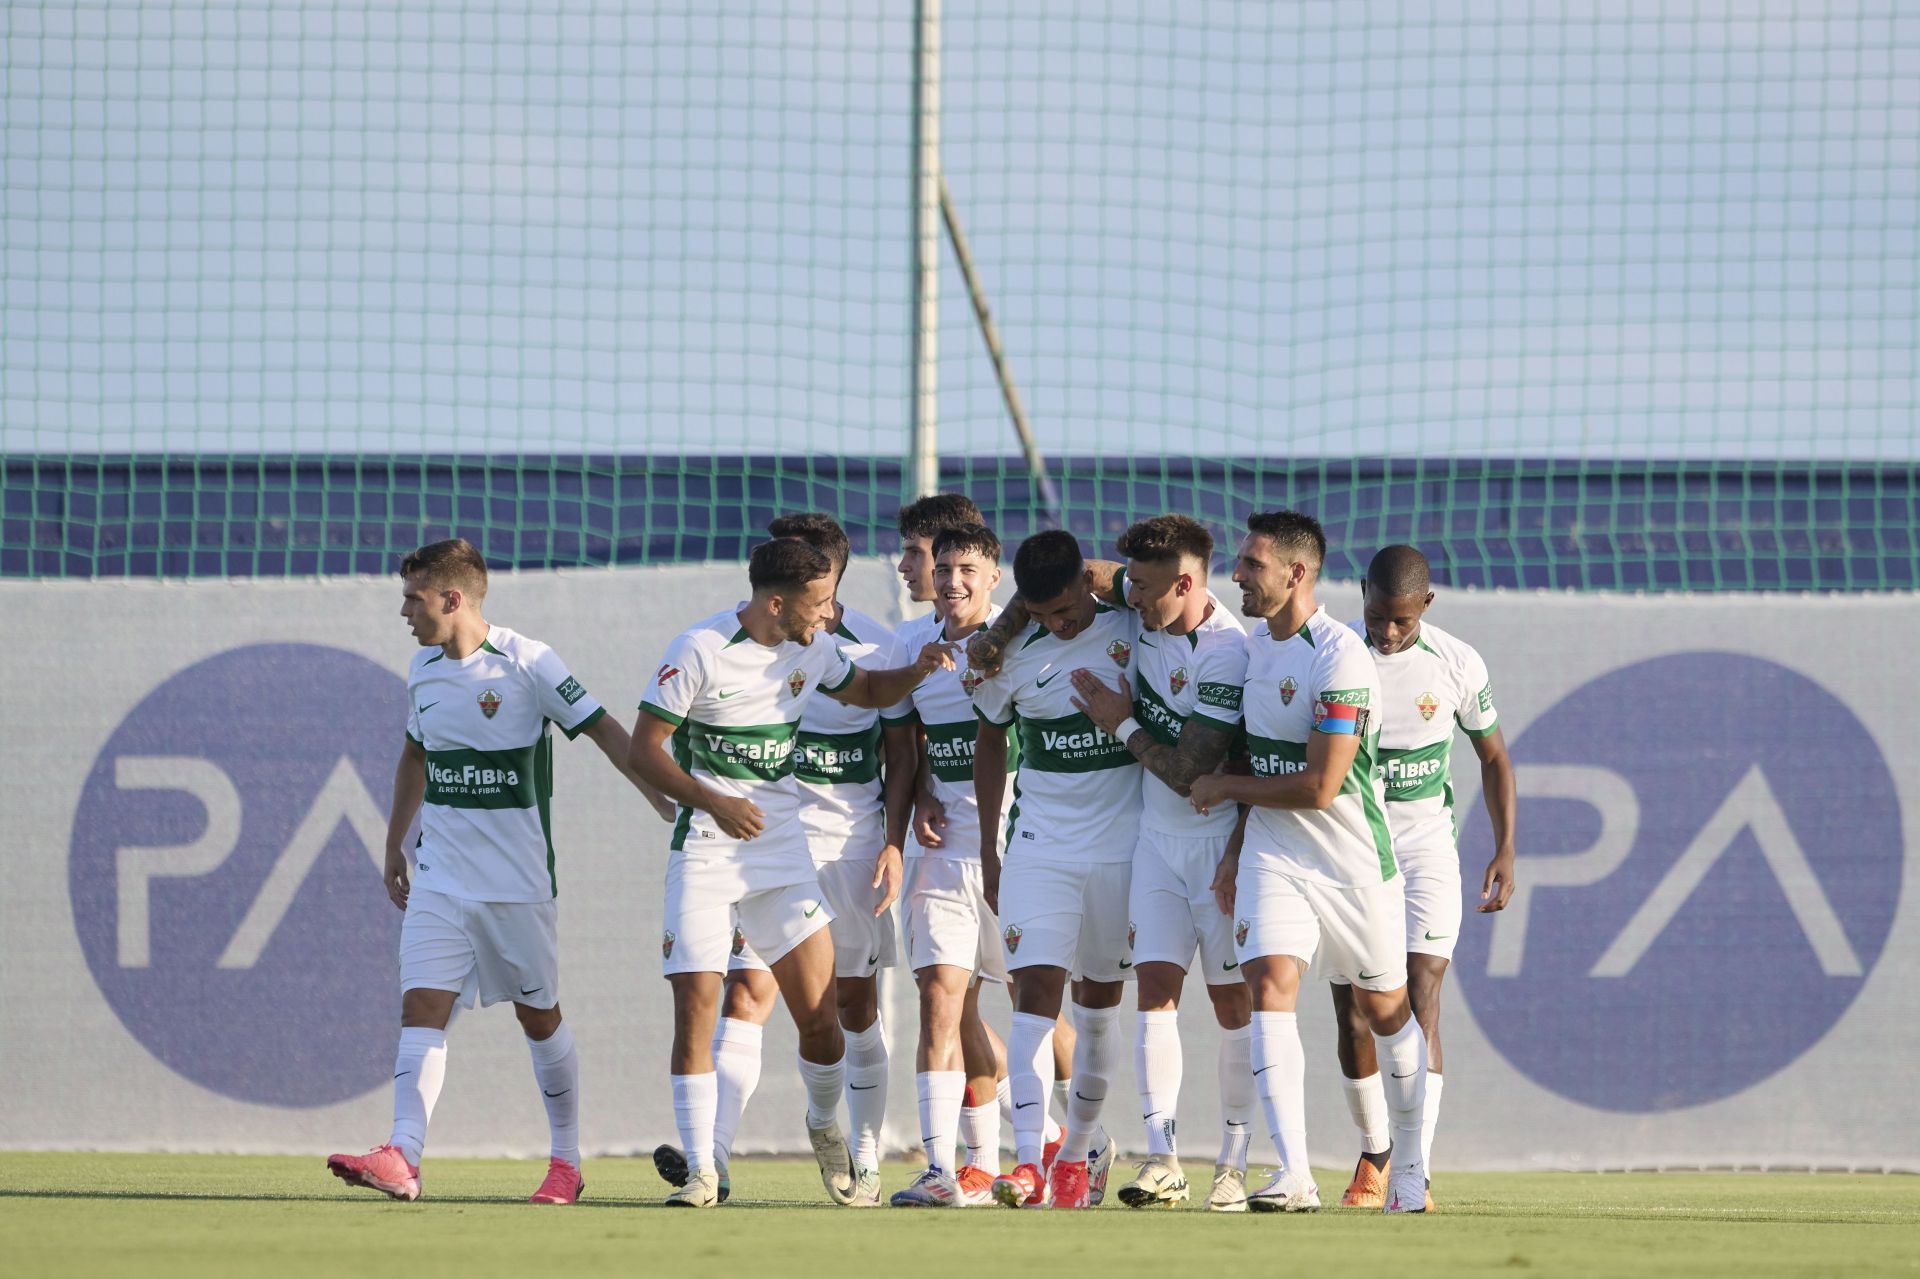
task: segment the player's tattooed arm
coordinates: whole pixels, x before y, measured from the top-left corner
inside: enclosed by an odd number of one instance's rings
[[[408,736],[396,769],[384,861],[383,878],[390,898],[399,909],[405,911],[410,891],[410,873],[404,847],[405,838],[424,800],[426,752],[421,743]]]
[[[1357,734],[1334,734],[1317,731],[1308,733],[1305,766],[1301,771],[1266,777],[1211,773],[1193,780],[1188,797],[1197,812],[1204,814],[1222,803],[1235,802],[1251,806],[1293,810],[1324,810],[1332,804],[1357,756],[1359,741]]]
[[[1000,616],[992,625],[981,628],[967,641],[966,653],[968,665],[985,677],[991,678],[999,673],[1007,647],[1013,638],[1022,632],[1031,619],[1021,598],[1017,594],[1003,610]]]
[[[1515,890],[1515,829],[1517,806],[1517,788],[1513,766],[1505,744],[1503,732],[1496,726],[1490,734],[1471,739],[1481,764],[1483,801],[1487,810],[1494,839],[1494,854],[1483,872],[1482,900],[1475,910],[1481,914],[1504,910]]]
[[[1118,562],[1101,560],[1089,560],[1085,562],[1090,590],[1100,601],[1119,608],[1128,608],[1124,585],[1124,565]]]
[[[1234,736],[1232,731],[1196,715],[1185,723],[1177,746],[1157,742],[1147,730],[1137,726],[1129,732],[1125,745],[1154,775],[1178,793],[1186,797],[1195,778],[1216,771],[1225,760]],[[1126,690],[1123,676],[1117,686],[1108,686],[1091,670],[1078,669],[1071,676],[1075,689],[1074,704],[1108,734],[1117,736],[1125,722],[1132,718],[1134,705]]]

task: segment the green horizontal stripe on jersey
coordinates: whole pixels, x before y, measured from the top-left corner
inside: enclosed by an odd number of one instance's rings
[[[689,719],[675,732],[676,758],[687,771],[701,771],[717,778],[774,782],[792,773],[796,726],[786,722],[762,725],[712,725]]]
[[[493,751],[469,749],[433,750],[427,751],[425,802],[451,808],[474,809],[534,809],[541,798],[540,777],[537,769],[539,742],[525,747]]]
[[[962,783],[973,780],[974,759],[979,727],[978,719],[965,722],[925,724],[927,764],[932,774],[943,781]]]
[[[882,731],[878,721],[869,729],[848,734],[835,734],[801,730],[795,737],[794,773],[800,780],[817,785],[860,784],[873,782],[879,777]]]
[[[1306,763],[1306,743],[1264,737],[1248,733],[1246,740],[1248,753],[1255,776],[1262,778],[1280,776],[1303,771]]]
[[[1135,717],[1157,743],[1176,747],[1187,719],[1165,702],[1143,674],[1136,674]]]
[[[1389,802],[1406,802],[1429,799],[1445,793],[1449,777],[1449,760],[1452,740],[1450,736],[1428,746],[1402,749],[1380,749],[1379,754],[1383,765],[1386,797]]]
[[[1023,771],[1070,773],[1104,771],[1137,763],[1125,745],[1098,728],[1083,712],[1067,716],[1049,719],[1019,717],[1019,737]]]

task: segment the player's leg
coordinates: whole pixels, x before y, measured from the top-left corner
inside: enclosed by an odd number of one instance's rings
[[[722,991],[720,1014],[712,1044],[717,1090],[715,1129],[715,1167],[719,1177],[721,1202],[730,1198],[730,1162],[739,1127],[761,1077],[764,1028],[777,1006],[778,989],[770,971],[755,956],[736,927],[733,955]]]
[[[958,1032],[966,1083],[958,1134],[968,1153],[962,1171],[978,1169],[993,1177],[1000,1172],[1000,1145],[1003,1122],[1010,1125],[1011,1098],[1006,1047],[980,1013],[980,993],[985,982],[976,974],[965,995]]]
[[[1137,984],[1134,1062],[1148,1156],[1139,1166],[1138,1175],[1118,1192],[1122,1202],[1133,1208],[1172,1203],[1188,1198],[1188,1186],[1177,1157],[1177,1106],[1185,1068],[1177,1021],[1182,987],[1198,941],[1180,868],[1171,863],[1180,841],[1143,830],[1135,847],[1127,910],[1129,920],[1127,940]]]
[[[890,1202],[897,1207],[963,1207],[955,1157],[961,1111],[968,1083],[960,1043],[960,1025],[971,979],[970,969],[949,964],[930,964],[914,969],[919,996],[920,1031],[916,1052],[916,1098],[927,1168],[912,1184],[893,1195]]]
[[[580,1166],[578,1057],[571,1030],[561,1015],[558,999],[559,977],[556,901],[532,903],[474,903],[468,908],[474,917],[479,998],[483,1005],[504,1000],[511,1002],[528,1045],[534,1075],[550,1125],[550,1160],[544,1179],[529,1202],[567,1205],[577,1201],[585,1186]]]
[[[1004,963],[1010,975],[1014,1013],[1007,1047],[1015,1148],[1015,1168],[994,1181],[994,1198],[1008,1206],[1038,1206],[1045,1202],[1046,1188],[1043,1165],[1047,1107],[1055,1069],[1053,1041],[1055,1026],[1061,1013],[1080,928],[1080,867],[1026,859],[1011,859],[1002,871],[999,914]]]
[[[1073,960],[1072,1019],[1076,1033],[1072,1084],[1061,1151],[1053,1166],[1052,1185],[1055,1208],[1095,1207],[1102,1200],[1113,1157],[1113,1144],[1100,1124],[1100,1116],[1125,1049],[1121,1021],[1124,980],[1130,967],[1126,921],[1131,862],[1089,864],[1080,869],[1079,925]]]
[[[837,1015],[846,1039],[847,1106],[850,1142],[856,1177],[856,1197],[862,1207],[879,1204],[879,1143],[888,1097],[888,1050],[879,1017],[877,972],[897,964],[896,926],[891,912],[876,917],[876,858],[846,858],[817,866],[820,889],[834,916],[829,932],[833,941]]]
[[[663,972],[672,989],[673,1033],[670,1049],[670,1083],[677,1127],[686,1164],[685,1182],[665,1201],[671,1207],[707,1208],[720,1203],[714,1134],[719,1095],[712,1048],[733,932],[731,889],[706,881],[696,866],[690,873],[683,857],[669,861],[662,941]]]
[[[1436,955],[1411,952],[1408,957],[1409,975],[1409,1000],[1427,1046],[1428,1068],[1422,1111],[1421,1155],[1429,1185],[1432,1177],[1432,1142],[1439,1115],[1444,1084],[1443,1061],[1439,1029],[1442,986],[1451,960]],[[1431,1195],[1429,1191],[1427,1209],[1432,1210]]]
[[[1255,1211],[1314,1211],[1320,1204],[1308,1161],[1304,1083],[1305,1061],[1296,1012],[1301,977],[1319,947],[1320,925],[1298,882],[1243,857],[1236,886],[1235,951],[1250,994],[1252,1037],[1250,1059],[1257,1091],[1281,1167],[1270,1183],[1248,1195],[1248,1206]]]
[[[1422,1159],[1430,1186],[1433,1170],[1431,1151],[1444,1088],[1443,1059],[1440,1038],[1441,991],[1462,919],[1462,901],[1458,853],[1449,838],[1443,846],[1428,849],[1415,846],[1401,861],[1406,902],[1409,998],[1427,1044],[1428,1068],[1422,1115]],[[1430,1211],[1433,1207],[1430,1191],[1425,1206]]]
[[[1346,1103],[1360,1138],[1361,1152],[1340,1204],[1345,1207],[1380,1208],[1384,1202],[1391,1135],[1385,1092],[1378,1069],[1370,1023],[1353,998],[1351,984],[1336,976],[1329,984],[1335,1014],[1336,1048]]]
[[[1210,1211],[1236,1212],[1245,1210],[1247,1161],[1254,1121],[1259,1111],[1251,1065],[1251,994],[1240,973],[1234,942],[1234,921],[1220,912],[1211,885],[1227,840],[1218,837],[1193,841],[1183,854],[1183,879],[1188,892],[1189,919],[1197,940],[1199,969],[1205,976],[1205,988],[1221,1038],[1216,1067],[1222,1109],[1221,1139],[1206,1207]]]

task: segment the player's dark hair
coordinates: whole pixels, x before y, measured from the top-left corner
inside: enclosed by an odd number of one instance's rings
[[[1309,564],[1316,576],[1325,562],[1327,544],[1324,532],[1318,521],[1300,512],[1284,510],[1249,515],[1247,522],[1248,533],[1270,537],[1282,552],[1297,557],[1295,561]]]
[[[755,593],[767,591],[783,595],[803,591],[808,584],[833,574],[833,561],[822,551],[803,541],[792,538],[778,538],[755,547],[749,560],[749,581]]]
[[[1064,530],[1054,529],[1032,534],[1021,543],[1015,554],[1013,568],[1017,591],[1026,600],[1036,602],[1052,601],[1081,579],[1085,571],[1084,559],[1076,537]]]
[[[900,508],[896,516],[897,529],[903,539],[924,537],[932,538],[942,531],[969,525],[985,525],[984,517],[975,503],[963,494],[937,493],[920,498]]]
[[[402,579],[422,575],[430,586],[440,590],[457,589],[477,599],[484,599],[488,584],[488,572],[485,559],[474,545],[463,538],[454,538],[422,546],[406,555],[401,561],[398,572]]]
[[[1424,598],[1431,589],[1430,563],[1421,551],[1410,545],[1399,544],[1382,548],[1371,560],[1366,572],[1365,583],[1381,596],[1388,599]]]
[[[975,554],[988,561],[998,565],[1002,552],[1002,546],[996,535],[985,524],[971,523],[944,529],[934,536],[931,550],[935,559],[951,551]]]
[[[850,557],[850,540],[842,526],[829,515],[819,511],[781,515],[770,521],[766,531],[774,537],[798,539],[825,553],[833,563],[836,571],[844,573]]]
[[[1185,515],[1165,514],[1134,523],[1118,538],[1117,549],[1122,559],[1135,559],[1147,562],[1162,562],[1187,558],[1197,559],[1204,565],[1211,561],[1214,543],[1212,536],[1205,526]]]

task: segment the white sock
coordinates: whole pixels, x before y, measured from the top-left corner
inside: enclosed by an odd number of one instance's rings
[[[1110,1084],[1120,1047],[1118,1040],[1119,1006],[1102,1009],[1087,1008],[1076,1002],[1072,1006],[1072,1020],[1077,1033],[1073,1071],[1061,1157],[1070,1161],[1086,1160],[1099,1130],[1099,1119]]]
[[[821,1129],[837,1124],[840,1103],[846,1081],[846,1061],[844,1053],[841,1060],[827,1064],[810,1062],[803,1057],[798,1058],[799,1069],[808,1093],[807,1126],[814,1129]]]
[[[762,1071],[763,1027],[745,1020],[722,1017],[718,1022],[712,1046],[717,1082],[717,1104],[714,1128],[714,1143],[717,1168],[727,1167],[745,1108],[756,1090]]]
[[[1248,1160],[1253,1118],[1256,1108],[1254,1081],[1250,1059],[1252,1032],[1250,1026],[1232,1030],[1222,1030],[1218,1066],[1218,1083],[1222,1106],[1223,1127],[1222,1142],[1216,1163],[1245,1170]]]
[[[1400,1031],[1390,1036],[1375,1035],[1376,1053],[1381,1068],[1379,1072],[1386,1099],[1397,1166],[1401,1166],[1421,1148],[1427,1062],[1426,1042],[1417,1021],[1410,1016]]]
[[[1369,1154],[1385,1154],[1392,1141],[1385,1093],[1381,1074],[1377,1071],[1361,1079],[1342,1078],[1342,1086],[1351,1117],[1360,1134],[1362,1151]]]
[[[1305,1059],[1294,1012],[1253,1012],[1250,1061],[1269,1128],[1283,1170],[1310,1177],[1306,1140],[1306,1117],[1304,1097]]]
[[[1051,1100],[1047,1109],[1045,1133],[1045,1142],[1050,1143],[1061,1141],[1065,1133],[1061,1121],[1067,1115],[1072,1082],[1071,1077],[1066,1079],[1055,1079],[1049,1090]]]
[[[578,1168],[580,1164],[578,1125],[579,1097],[577,1053],[569,1025],[563,1021],[547,1040],[528,1040],[536,1080],[542,1092],[550,1125],[551,1155]]]
[[[714,1073],[670,1076],[676,1123],[689,1170],[693,1173],[712,1171],[714,1166],[714,1126],[717,1101],[717,1081]]]
[[[918,1104],[923,1144],[929,1167],[952,1173],[955,1169],[956,1128],[960,1118],[966,1087],[965,1071],[920,1072],[916,1077]]]
[[[444,1081],[447,1044],[445,1030],[421,1027],[403,1027],[400,1033],[393,1084],[393,1125],[389,1142],[400,1150],[410,1165],[417,1166],[421,1160],[428,1122]]]
[[[1034,1014],[1015,1012],[1012,1017],[1007,1049],[1011,1098],[1014,1104],[1013,1119],[1016,1164],[1040,1165],[1045,1141],[1047,1109],[1046,1099],[1053,1084],[1054,1065],[1052,1039],[1055,1019]]]
[[[1138,1012],[1135,1046],[1135,1068],[1143,1118],[1146,1128],[1147,1150],[1150,1155],[1176,1156],[1176,1121],[1178,1098],[1183,1078],[1183,1054],[1178,1032],[1176,1011]]]
[[[998,1176],[1001,1168],[1000,1146],[1003,1112],[1012,1110],[1009,1080],[1001,1079],[997,1083],[995,1099],[977,1106],[963,1104],[959,1120],[960,1141],[967,1147],[966,1163]]]
[[[1422,1137],[1422,1158],[1427,1170],[1427,1175],[1430,1179],[1432,1175],[1431,1147],[1440,1110],[1444,1083],[1444,1076],[1429,1069],[1427,1076],[1423,1110]]]
[[[860,1168],[878,1169],[879,1164],[878,1145],[887,1102],[888,1054],[880,1019],[876,1019],[867,1029],[859,1031],[846,1031],[846,1072],[850,1146],[854,1165]],[[952,1148],[952,1132],[949,1128],[948,1150]]]

